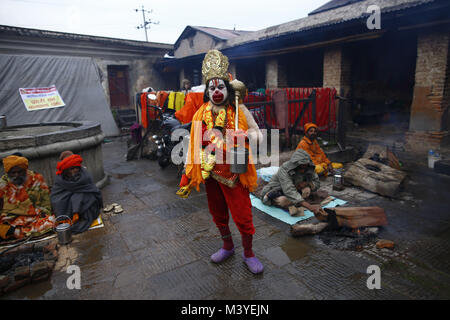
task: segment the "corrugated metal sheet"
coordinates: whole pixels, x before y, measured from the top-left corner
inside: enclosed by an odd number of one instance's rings
[[[436,2],[434,0],[366,0],[330,10],[286,23],[274,26],[250,33],[234,38],[228,40],[224,43],[218,45],[217,49],[224,49],[262,40],[274,38],[317,28],[338,24],[353,20],[360,19],[368,16],[367,9],[370,5],[378,5],[383,13],[387,13],[411,8],[428,3]]]
[[[340,7],[348,5],[359,1],[364,1],[362,0],[333,0],[328,2],[322,6],[309,13],[309,15],[311,15],[326,11],[334,9]]]
[[[249,33],[250,31],[235,30],[231,30],[215,28],[210,27],[194,26],[190,26],[191,28],[199,30],[212,36],[218,38],[222,40],[226,40],[240,36]]]
[[[117,45],[122,45],[138,47],[143,47],[165,49],[169,50],[173,49],[173,45],[161,43],[140,41],[105,37],[94,36],[77,34],[45,30],[24,28],[4,25],[0,25],[0,34],[10,34],[20,36],[25,36],[41,38],[62,39],[82,41],[88,41],[104,43],[109,43]]]

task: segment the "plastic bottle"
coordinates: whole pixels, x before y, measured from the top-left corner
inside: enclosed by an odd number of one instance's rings
[[[432,169],[433,169],[434,165],[434,152],[431,148],[428,153],[428,167]]]

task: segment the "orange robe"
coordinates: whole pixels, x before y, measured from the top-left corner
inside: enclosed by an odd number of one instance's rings
[[[299,143],[296,149],[302,149],[306,151],[310,156],[312,161],[313,161],[314,165],[320,165],[324,163],[328,166],[331,162],[327,157],[319,145],[316,139],[313,143],[311,140],[305,136],[304,136],[302,140]]]
[[[186,165],[186,175],[191,181],[191,185],[199,191],[199,186],[201,183],[205,183],[201,173],[201,152],[202,140],[198,141],[199,138],[202,139],[202,126],[203,114],[209,102],[203,104],[193,117],[190,138],[190,143],[188,157]],[[255,167],[250,152],[249,158],[248,171],[239,175],[239,179],[243,187],[247,189],[251,192],[257,187],[257,176]],[[238,128],[247,131],[248,127],[244,112],[240,107],[239,111]]]

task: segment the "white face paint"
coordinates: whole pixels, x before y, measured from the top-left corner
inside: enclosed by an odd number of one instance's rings
[[[208,94],[211,101],[214,105],[219,105],[223,104],[226,100],[228,96],[227,88],[224,81],[221,79],[213,79],[209,81],[208,88]]]

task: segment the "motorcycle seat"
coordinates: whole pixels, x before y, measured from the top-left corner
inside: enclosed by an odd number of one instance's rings
[[[176,129],[184,129],[190,131],[191,127],[191,122],[188,123],[184,124],[183,124],[179,126],[176,127]]]

